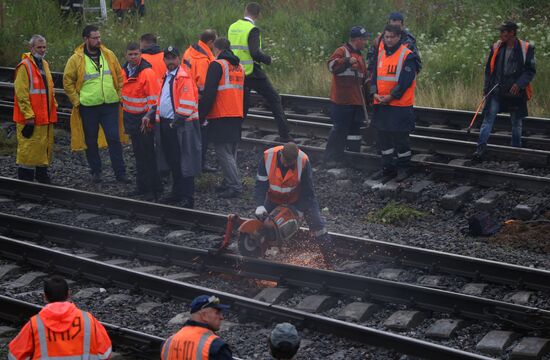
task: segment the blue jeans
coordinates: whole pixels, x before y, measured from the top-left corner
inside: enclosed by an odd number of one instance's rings
[[[100,124],[104,132],[108,146],[112,167],[116,176],[121,176],[125,175],[125,167],[119,133],[119,102],[112,104],[105,104],[94,106],[86,106],[82,105],[79,107],[87,149],[86,150],[86,155],[92,174],[101,174],[101,161],[98,149],[98,134]]]
[[[324,158],[324,162],[333,161],[342,162],[344,158],[344,152],[346,149],[350,151],[359,152],[360,150],[362,137],[360,131],[361,126],[364,120],[364,115],[362,107],[357,105],[340,105],[331,103],[331,119],[333,126],[329,134],[325,151]]]
[[[497,115],[500,109],[500,105],[498,97],[493,96],[489,101],[490,101],[487,111],[480,129],[480,134],[478,142],[478,148],[486,146],[495,121]],[[516,116],[516,112],[510,112],[512,127],[512,137],[511,146],[516,147],[521,147],[522,125],[523,118],[519,118]]]

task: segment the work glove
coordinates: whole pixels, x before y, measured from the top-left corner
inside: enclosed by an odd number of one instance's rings
[[[259,206],[258,206],[255,211],[255,216],[259,219],[263,219],[267,217],[268,213],[266,209],[263,205]]]
[[[26,124],[23,128],[21,132],[22,136],[26,138],[31,138],[34,130],[34,125],[28,124]]]

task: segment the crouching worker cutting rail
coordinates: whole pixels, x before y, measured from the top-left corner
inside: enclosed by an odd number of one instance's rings
[[[313,234],[326,261],[330,263],[332,259],[332,241],[325,227],[325,221],[321,216],[318,203],[314,193],[311,166],[307,155],[299,149],[296,144],[290,142],[282,146],[276,146],[265,151],[258,167],[257,179],[254,192],[255,200],[258,206],[255,212],[256,217],[263,219],[269,215],[278,226],[280,222],[305,215],[310,230]],[[289,211],[293,212],[298,216],[292,216]]]

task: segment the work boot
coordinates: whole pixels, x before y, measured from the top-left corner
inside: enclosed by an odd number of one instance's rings
[[[476,150],[473,154],[472,156],[473,160],[478,161],[483,161],[483,156],[485,152],[486,148],[486,145],[478,145]]]
[[[409,177],[410,175],[409,169],[407,168],[398,168],[397,175],[395,178],[395,181],[399,182],[403,181]]]
[[[131,183],[131,182],[127,177],[125,174],[121,174],[116,176],[116,181],[121,183],[126,184]]]
[[[217,168],[213,167],[214,166],[210,166],[206,164],[204,166],[203,164],[202,171],[204,173],[213,173],[217,172]]]
[[[384,169],[377,171],[371,175],[370,179],[373,180],[380,180],[383,182],[389,181],[390,179],[394,178],[397,174],[395,170],[390,168],[385,167]]]
[[[30,182],[34,181],[35,174],[35,170],[33,169],[29,169],[21,167],[18,167],[17,171],[19,180],[30,181]]]
[[[36,167],[35,174],[35,179],[40,183],[47,184],[51,184],[51,180],[48,173],[48,168],[44,166],[38,166],[40,167]]]
[[[223,198],[229,199],[230,198],[236,198],[241,196],[242,192],[234,190],[235,189],[227,189],[227,190],[220,193],[219,193],[218,197]]]
[[[98,184],[96,183],[100,183],[102,182],[101,175],[100,173],[92,173],[92,177],[91,180],[92,182]]]

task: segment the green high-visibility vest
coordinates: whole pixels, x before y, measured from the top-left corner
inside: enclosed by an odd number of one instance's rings
[[[115,88],[111,71],[107,62],[102,54],[100,54],[100,65],[99,69],[89,56],[85,55],[85,70],[84,81],[79,95],[80,97],[80,103],[85,106],[92,106],[115,103],[121,101]]]
[[[234,53],[240,59],[240,63],[243,67],[247,76],[253,72],[254,63],[248,47],[248,38],[250,31],[256,27],[256,26],[247,20],[241,19],[231,25],[228,30],[228,39],[231,44],[231,49]],[[260,49],[262,40],[260,34]]]

